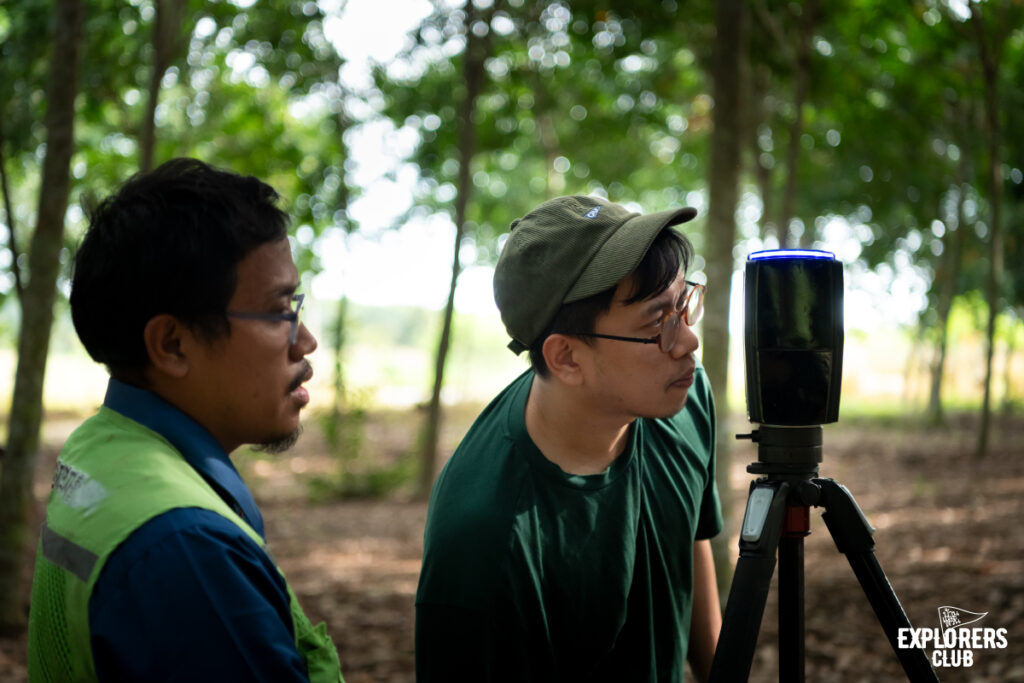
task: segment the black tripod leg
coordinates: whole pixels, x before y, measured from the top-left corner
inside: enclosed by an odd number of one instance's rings
[[[759,480],[751,485],[741,534],[740,553],[731,585],[718,644],[713,661],[709,680],[713,683],[734,683],[748,679],[761,622],[775,564],[775,556],[785,515],[789,484],[785,482]]]
[[[809,532],[808,507],[795,507],[791,505],[787,510],[786,523],[779,543],[778,564],[779,680],[789,683],[803,683],[805,679],[804,556],[804,538]]]
[[[898,645],[898,633],[900,629],[910,629],[911,625],[898,599],[874,554],[873,528],[869,524],[850,493],[845,487],[830,479],[814,479],[821,488],[819,505],[825,508],[823,518],[837,547],[847,558],[909,680],[913,683],[938,680],[925,652],[919,648],[901,649]]]

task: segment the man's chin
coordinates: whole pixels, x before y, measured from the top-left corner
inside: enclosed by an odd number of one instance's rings
[[[256,445],[253,450],[260,452],[274,455],[284,453],[293,447],[297,441],[302,431],[302,427],[300,426],[290,433],[281,437],[269,440]]]
[[[650,411],[650,414],[641,416],[650,419],[665,419],[673,417],[681,411],[685,405],[687,398],[686,394],[679,400],[672,402],[670,407],[666,407],[659,409]]]

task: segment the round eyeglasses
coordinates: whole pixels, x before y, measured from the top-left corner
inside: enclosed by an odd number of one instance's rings
[[[707,286],[697,283],[686,281],[688,289],[685,294],[682,305],[679,309],[669,311],[664,314],[658,323],[659,333],[649,338],[630,337],[596,333],[585,333],[575,332],[567,334],[638,343],[651,344],[658,344],[661,351],[668,353],[675,346],[681,321],[691,327],[696,324],[702,315],[704,298]]]
[[[268,321],[287,321],[291,323],[289,338],[290,347],[296,343],[299,321],[300,311],[302,307],[304,299],[304,294],[296,294],[290,299],[294,305],[294,309],[288,313],[258,313],[227,311],[226,316],[241,319]]]

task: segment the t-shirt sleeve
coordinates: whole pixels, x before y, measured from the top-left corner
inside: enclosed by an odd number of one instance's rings
[[[717,535],[722,529],[724,525],[716,480],[717,472],[717,421],[715,403],[710,384],[704,374],[704,380],[701,385],[701,400],[706,410],[702,413],[706,415],[709,438],[705,444],[710,452],[707,469],[707,478],[700,505],[700,512],[695,535],[696,540],[708,539]]]
[[[211,511],[187,507],[160,515],[136,530],[110,557],[102,571],[90,599],[89,618],[93,656],[99,680],[194,681],[250,680],[255,681],[308,681],[304,663],[296,648],[287,587],[283,577],[267,554],[238,527]]]

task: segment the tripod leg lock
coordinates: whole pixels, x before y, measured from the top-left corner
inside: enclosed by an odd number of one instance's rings
[[[847,488],[831,479],[815,479],[814,483],[820,487],[821,494],[818,504],[825,509],[822,516],[839,551],[844,554],[870,552],[874,546],[873,534],[875,530],[868,522],[862,511]]]
[[[790,492],[789,482],[769,482],[762,479],[752,483],[741,531],[741,539],[740,548],[741,554],[754,554],[774,556],[782,529],[787,498]]]

